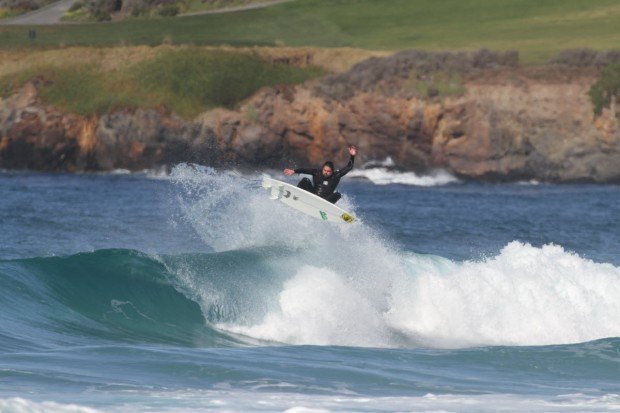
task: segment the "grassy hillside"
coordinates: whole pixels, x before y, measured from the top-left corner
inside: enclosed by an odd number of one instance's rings
[[[315,67],[300,68],[268,61],[253,53],[190,48],[164,49],[152,57],[143,55],[135,62],[113,65],[97,64],[94,60],[78,62],[73,61],[52,61],[0,76],[0,97],[8,96],[27,81],[36,79],[41,98],[62,111],[84,115],[100,114],[116,108],[148,107],[162,107],[188,118],[215,107],[231,108],[264,86],[298,83],[323,74],[322,70]]]
[[[541,61],[563,49],[585,47],[597,49],[611,49],[620,46],[620,3],[615,0],[472,0],[298,0],[266,8],[233,13],[149,20],[134,20],[115,23],[38,27],[36,45],[44,46],[73,45],[103,45],[136,44],[155,45],[163,42],[200,44],[320,46],[325,47],[347,46],[379,50],[396,50],[409,48],[440,49],[477,49],[483,47],[498,50],[516,49],[520,51],[524,61]],[[30,46],[25,27],[0,27],[0,48]]]

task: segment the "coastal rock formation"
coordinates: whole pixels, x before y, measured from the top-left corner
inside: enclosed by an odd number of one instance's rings
[[[219,109],[208,112],[191,121],[156,109],[119,110],[97,117],[86,117],[62,113],[44,104],[38,96],[36,81],[29,83],[17,93],[0,101],[0,168],[25,168],[41,170],[107,170],[122,168],[136,170],[187,161],[217,166],[258,168],[291,165],[315,165],[329,158],[339,163],[346,162],[346,144],[357,144],[360,149],[360,163],[391,157],[400,168],[422,172],[442,167],[464,178],[499,180],[533,179],[558,182],[620,182],[620,132],[615,108],[607,109],[598,117],[594,116],[587,92],[599,73],[591,68],[565,70],[560,65],[526,69],[514,67],[508,55],[505,64],[487,65],[483,59],[469,62],[480,67],[460,78],[460,90],[443,96],[429,87],[422,93],[410,84],[412,69],[421,81],[429,77],[423,66],[386,73],[372,69],[372,82],[354,71],[329,78],[319,83],[263,89],[235,111]]]
[[[501,179],[534,179],[546,181],[584,181],[607,182],[620,180],[620,137],[617,119],[613,111],[606,111],[599,119],[593,116],[592,108],[587,92],[595,79],[587,76],[560,82],[538,80],[518,74],[510,76],[503,74],[501,78],[468,85],[467,92],[461,101],[453,101],[446,105],[446,119],[453,124],[443,136],[438,135],[434,140],[434,152],[443,158],[445,165],[458,174],[470,177],[479,177]],[[461,119],[456,119],[448,114],[450,108],[465,113]]]

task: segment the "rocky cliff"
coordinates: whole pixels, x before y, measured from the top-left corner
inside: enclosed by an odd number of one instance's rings
[[[410,52],[386,58],[372,58],[347,72],[308,84],[263,89],[235,111],[212,110],[189,122],[162,110],[120,110],[93,118],[62,113],[44,104],[37,93],[37,79],[30,82],[17,93],[0,101],[0,168],[25,168],[41,170],[106,170],[124,168],[135,170],[188,161],[212,165],[256,168],[319,164],[326,159],[345,162],[347,144],[359,145],[361,162],[391,158],[402,168],[422,172],[442,167],[464,178],[503,180],[528,179],[563,182],[620,182],[620,134],[615,107],[595,118],[587,92],[599,73],[598,68],[555,65],[535,68],[519,68],[510,54],[487,58],[483,55],[445,55],[429,59],[428,55]]]

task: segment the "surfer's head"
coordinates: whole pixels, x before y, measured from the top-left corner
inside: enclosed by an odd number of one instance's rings
[[[331,176],[332,175],[334,170],[334,166],[333,162],[329,161],[328,161],[324,163],[322,169],[322,173],[323,177],[327,178]]]

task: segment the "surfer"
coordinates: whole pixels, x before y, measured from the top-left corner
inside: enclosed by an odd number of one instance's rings
[[[303,178],[297,186],[307,191],[315,194],[334,204],[341,198],[341,194],[335,190],[341,178],[353,169],[354,163],[354,159],[357,153],[357,148],[351,145],[348,149],[350,156],[348,164],[342,170],[335,170],[333,162],[326,160],[321,169],[311,168],[284,169],[284,175],[289,176],[296,174],[307,174],[312,176],[312,181],[307,178]]]

